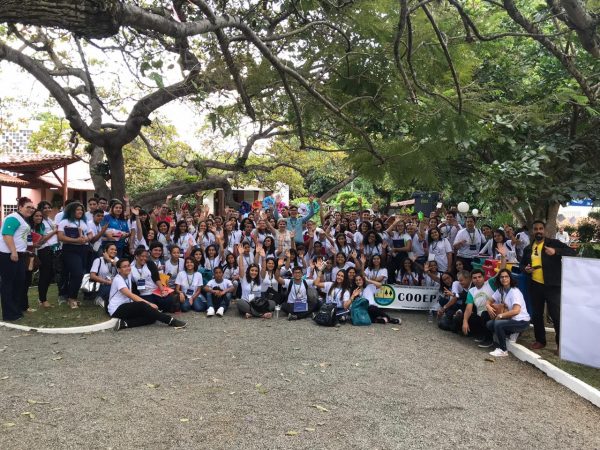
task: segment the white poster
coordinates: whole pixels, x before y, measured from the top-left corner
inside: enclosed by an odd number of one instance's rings
[[[562,257],[561,325],[560,344],[560,357],[566,360],[600,368],[600,259],[596,259],[572,257]]]
[[[375,293],[374,298],[378,306],[382,308],[420,310],[428,310],[433,308],[437,301],[439,292],[438,288],[424,287],[411,287],[393,284],[385,284]]]

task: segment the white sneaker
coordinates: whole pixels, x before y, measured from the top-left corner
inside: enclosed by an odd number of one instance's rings
[[[213,307],[209,307],[206,314],[208,316],[206,317],[211,317],[215,315],[215,311]]]
[[[488,353],[492,356],[497,357],[503,357],[508,356],[508,352],[503,350],[499,348],[497,348],[493,351]]]
[[[105,303],[102,297],[99,296],[95,298],[94,303],[94,304],[103,308],[105,307]]]
[[[217,311],[216,312],[217,315],[221,317],[223,317],[224,313],[224,309],[223,307],[219,307]]]
[[[517,332],[515,333],[510,334],[509,339],[510,342],[516,343],[518,338],[520,334],[520,333]]]

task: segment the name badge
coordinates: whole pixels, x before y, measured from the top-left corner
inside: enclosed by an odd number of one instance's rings
[[[193,295],[195,291],[193,288],[188,288],[185,293],[185,295],[189,298],[191,298]]]
[[[469,247],[469,249],[473,251],[476,250],[477,250],[477,245],[475,244],[471,244]]]
[[[137,282],[137,286],[139,290],[145,290],[146,288],[146,284],[145,282],[146,280],[142,278],[139,278]]]
[[[308,304],[306,300],[302,299],[296,299],[294,303],[294,312],[307,312],[308,310]]]

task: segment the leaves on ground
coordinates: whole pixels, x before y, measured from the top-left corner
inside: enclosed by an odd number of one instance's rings
[[[494,363],[495,362],[497,361],[495,359],[490,357],[486,357],[485,360],[485,361]]]
[[[322,412],[329,412],[329,410],[323,406],[316,404],[311,405],[311,406]]]
[[[34,419],[35,417],[35,416],[32,412],[26,411],[22,413],[21,414],[21,415],[26,416],[27,416],[31,419]]]
[[[0,380],[6,380],[10,378],[9,376],[4,376],[0,378]]]
[[[146,387],[150,388],[154,388],[155,389],[159,387],[160,385],[161,384],[146,383]]]
[[[296,431],[290,430],[285,433],[286,436],[297,436],[299,433]]]
[[[2,425],[7,428],[14,427],[16,424],[12,422],[4,422]]]
[[[180,418],[180,420],[179,418],[180,422],[185,422],[183,423],[189,422],[189,418]]]
[[[306,427],[308,428],[304,428],[304,430],[308,432],[313,432],[317,430],[314,428]]]
[[[395,327],[390,328],[394,331],[399,331],[400,329],[396,327]]]
[[[52,358],[53,361],[58,361],[63,359],[62,356],[60,356]]]
[[[42,405],[46,405],[50,404],[50,402],[40,401],[35,400],[31,399],[28,399],[27,402],[28,403],[32,405],[37,404]]]
[[[261,394],[263,394],[263,395],[268,393],[268,389],[267,389],[260,383],[259,383],[255,385],[256,390]]]

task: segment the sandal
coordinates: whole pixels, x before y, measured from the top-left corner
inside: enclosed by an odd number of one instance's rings
[[[53,308],[53,304],[52,306],[48,301],[43,301],[45,302],[40,302],[40,306],[44,308]]]
[[[69,303],[69,305],[71,309],[75,309],[79,308],[79,306],[78,302],[74,300],[70,300]]]

